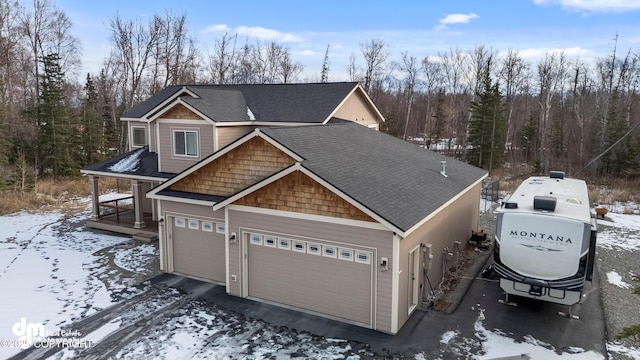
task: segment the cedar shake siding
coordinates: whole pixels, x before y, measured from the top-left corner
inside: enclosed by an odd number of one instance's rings
[[[176,183],[170,186],[170,190],[193,192],[203,194],[223,196],[230,196],[262,180],[295,163],[294,159],[276,148],[261,138],[255,137],[216,159],[212,162],[190,174]]]
[[[272,214],[253,210],[247,207],[231,205],[228,209],[228,232],[238,234],[238,241],[234,244],[229,243],[229,270],[227,281],[227,290],[229,294],[244,297],[249,296],[245,292],[248,288],[248,284],[243,284],[244,279],[243,252],[249,245],[247,239],[250,233],[262,233],[290,239],[311,242],[321,245],[327,244],[371,252],[372,256],[371,260],[373,283],[372,291],[374,295],[372,301],[373,316],[372,327],[377,330],[385,332],[391,332],[391,293],[392,271],[380,272],[377,265],[381,257],[392,258],[392,252],[393,232],[386,230],[334,223],[325,218],[316,220],[297,218],[288,213],[272,212]],[[330,266],[332,261],[344,261],[337,259],[330,259],[307,254],[306,256],[327,260],[326,266]],[[308,284],[311,287],[318,284]],[[291,271],[296,271],[292,266]]]
[[[296,171],[234,202],[234,204],[277,210],[296,212],[372,222],[377,222],[366,214],[301,172]]]
[[[198,120],[202,120],[202,117],[196,114],[185,106],[181,104],[177,104],[166,112],[161,115],[160,118],[167,119],[185,119]]]

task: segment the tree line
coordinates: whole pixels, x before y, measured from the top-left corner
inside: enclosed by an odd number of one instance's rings
[[[205,84],[327,82],[332,72],[346,75],[340,81],[359,81],[386,118],[381,130],[398,137],[465,160],[491,171],[507,166],[514,173],[563,169],[570,174],[637,176],[640,165],[638,150],[639,116],[638,108],[639,53],[631,49],[620,51],[614,44],[608,57],[587,61],[558,51],[546,53],[540,60],[528,61],[514,48],[501,51],[482,45],[469,49],[449,48],[423,58],[402,51],[397,62],[390,60],[390,46],[382,39],[364,39],[350,57],[346,69],[331,69],[331,44],[327,45],[322,67],[303,76],[304,67],[284,44],[249,40],[236,33],[224,32],[210,44],[198,44],[190,33],[187,16],[167,11],[144,20],[114,14],[106,25],[110,30],[111,52],[104,60],[98,72],[79,76],[81,43],[73,34],[71,19],[51,0],[0,0],[0,189],[28,191],[40,176],[77,176],[82,166],[113,156],[126,150],[128,137],[119,117],[136,104],[172,84]]]

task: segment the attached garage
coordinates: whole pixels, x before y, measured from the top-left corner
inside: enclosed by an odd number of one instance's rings
[[[315,240],[309,241],[259,233],[244,233],[244,240],[247,257],[245,274],[249,275],[244,283],[248,286],[247,293],[251,297],[287,305],[319,313],[369,327],[373,326],[374,273],[372,265],[374,256],[372,252],[344,245]]]
[[[173,267],[173,272],[193,277],[225,283],[225,256],[224,223],[216,223],[212,221],[176,216],[168,216],[169,236],[171,245],[172,255],[169,260]]]
[[[445,249],[464,242],[471,230],[477,229],[481,181],[487,176],[484,171],[355,124],[338,123],[329,126],[303,127],[259,128],[148,193],[161,201],[160,207],[167,219],[165,242],[167,271],[224,283],[228,294],[289,307],[396,335],[423,299],[428,283],[435,283],[441,276],[441,261]],[[206,218],[220,220],[220,232],[210,226],[203,223]]]

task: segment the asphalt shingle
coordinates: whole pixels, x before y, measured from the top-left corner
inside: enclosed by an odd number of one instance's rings
[[[465,189],[486,175],[486,171],[471,165],[417,146],[383,133],[356,124],[355,123],[318,126],[261,129],[265,134],[304,158],[301,165],[400,229],[406,231]],[[440,174],[441,161],[446,161],[446,177]]]
[[[169,86],[147,100],[140,103],[123,115],[124,118],[140,118],[149,113],[184,87],[199,96],[199,98],[183,97],[184,101],[215,121],[245,121],[250,120],[246,110],[248,106],[258,122],[273,122],[320,123],[326,120],[338,106],[358,84],[354,82],[338,82],[334,83],[263,84],[219,85],[199,85]]]

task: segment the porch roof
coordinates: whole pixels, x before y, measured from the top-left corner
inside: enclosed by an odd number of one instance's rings
[[[98,162],[86,166],[81,169],[81,173],[86,174],[96,174],[105,176],[109,176],[129,178],[149,178],[168,179],[174,176],[174,173],[159,172],[157,154],[149,151],[148,147],[146,146],[117,156]]]

